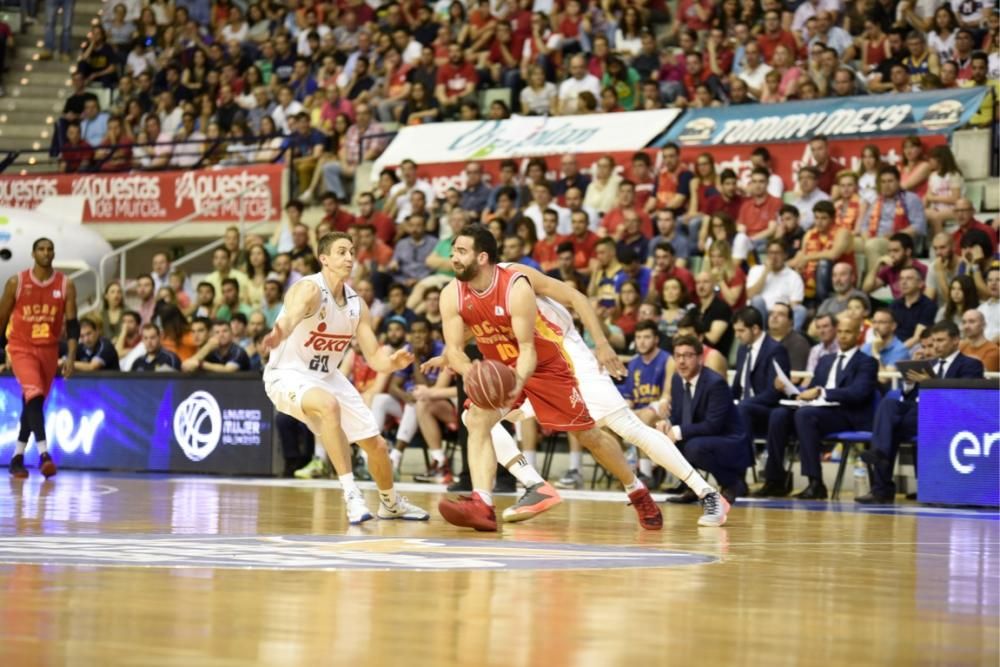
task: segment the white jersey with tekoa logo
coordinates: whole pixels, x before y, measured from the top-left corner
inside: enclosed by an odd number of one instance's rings
[[[267,370],[293,370],[306,373],[318,379],[327,378],[334,374],[350,346],[361,316],[361,299],[351,287],[344,285],[345,305],[341,306],[336,302],[321,273],[305,276],[301,281],[311,281],[320,288],[320,303],[318,309],[306,317],[279,345],[272,353],[267,366]],[[284,313],[284,305],[278,317]]]

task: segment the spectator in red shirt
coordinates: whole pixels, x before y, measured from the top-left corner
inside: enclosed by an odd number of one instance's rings
[[[681,26],[697,32],[706,31],[710,29],[713,13],[713,0],[680,0],[677,7],[677,14],[673,31],[675,37]]]
[[[76,121],[72,121],[66,125],[66,139],[62,146],[60,154],[59,166],[61,173],[74,173],[86,169],[93,160],[94,152],[92,146],[82,139],[80,124]]]
[[[392,261],[394,252],[392,247],[376,237],[374,227],[368,224],[361,224],[354,227],[356,234],[356,266],[353,278],[358,279],[366,279],[371,280],[378,290],[379,286],[387,286],[389,280],[388,269]]]
[[[954,253],[961,254],[961,240],[966,233],[972,230],[980,230],[986,234],[992,245],[991,255],[996,254],[998,242],[998,234],[995,228],[979,221],[974,218],[975,209],[971,201],[965,198],[961,198],[956,201],[954,211],[954,219],[958,226],[953,234],[954,244]]]
[[[635,185],[635,204],[639,210],[647,210],[647,203],[654,194],[656,182],[652,169],[650,156],[646,153],[641,151],[634,154],[631,159],[631,172],[630,179]]]
[[[532,256],[540,266],[542,271],[547,273],[558,265],[558,246],[566,239],[556,233],[559,221],[559,215],[557,211],[547,208],[542,212],[544,238],[537,241],[532,249]]]
[[[749,197],[742,203],[738,217],[738,221],[757,249],[762,250],[766,249],[767,242],[776,230],[778,213],[782,203],[781,200],[768,194],[767,187],[770,175],[765,168],[759,167],[752,170],[749,188]]]
[[[624,221],[624,211],[629,210],[634,211],[639,214],[640,222],[640,230],[643,236],[650,239],[653,235],[652,222],[648,214],[638,208],[635,197],[635,184],[629,180],[623,180],[619,183],[617,203],[616,207],[607,212],[602,221],[602,225],[610,236],[620,240],[622,232],[622,225]]]
[[[383,242],[392,245],[396,239],[397,227],[394,221],[382,211],[375,210],[375,202],[374,195],[370,192],[365,192],[358,196],[358,214],[355,218],[355,223],[359,225],[369,224],[374,228],[376,236]]]
[[[653,273],[652,280],[656,295],[660,294],[664,283],[671,278],[679,280],[685,287],[689,295],[695,295],[695,282],[691,273],[685,268],[678,265],[675,249],[671,243],[663,241],[657,244],[653,251]]]
[[[781,29],[781,17],[778,11],[772,9],[767,11],[764,16],[764,30],[756,39],[765,61],[772,66],[774,53],[779,44],[788,48],[790,54],[796,54],[799,49],[798,44],[792,32]]]
[[[702,212],[706,215],[710,216],[720,212],[727,213],[733,220],[738,219],[741,207],[744,200],[738,189],[738,177],[732,169],[724,169],[720,174],[718,192],[707,197]]]
[[[339,200],[335,194],[331,192],[326,192],[322,197],[322,203],[325,214],[321,222],[328,224],[333,231],[344,232],[348,232],[355,223],[355,217],[347,211],[339,208],[340,204]]]
[[[574,247],[574,267],[582,273],[589,274],[591,270],[591,264],[596,254],[596,247],[599,240],[598,236],[589,230],[589,217],[585,211],[581,210],[571,213],[571,226],[572,232],[570,236],[566,237],[566,241],[571,242]]]
[[[809,142],[810,151],[815,162],[815,167],[819,173],[817,184],[818,189],[832,197],[834,188],[837,181],[837,175],[841,168],[830,156],[828,141],[825,136],[820,135],[812,138]]]
[[[435,94],[446,116],[453,118],[457,115],[460,103],[474,93],[478,80],[478,75],[474,67],[466,61],[461,47],[457,44],[449,44],[448,49],[448,62],[438,69]]]
[[[662,165],[657,176],[655,198],[648,201],[646,207],[647,213],[657,208],[666,208],[672,210],[677,217],[686,213],[690,191],[690,186],[693,175],[689,170],[683,167],[680,161],[679,148],[676,144],[670,143],[662,148]]]
[[[684,88],[682,95],[677,98],[676,103],[683,106],[689,104],[696,99],[698,85],[705,85],[715,101],[725,101],[727,96],[721,82],[704,63],[704,56],[699,52],[692,52],[687,54],[685,59],[686,71],[682,80]]]

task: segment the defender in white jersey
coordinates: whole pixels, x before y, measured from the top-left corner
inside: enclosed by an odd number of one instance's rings
[[[273,350],[263,375],[266,393],[279,410],[307,424],[324,446],[343,486],[349,523],[356,524],[373,518],[353,478],[349,444],[355,442],[367,453],[370,470],[379,490],[380,500],[379,519],[428,520],[429,514],[395,493],[388,448],[372,415],[357,390],[337,369],[355,335],[362,353],[372,368],[378,372],[392,373],[413,363],[413,355],[402,349],[390,355],[378,345],[366,304],[345,282],[349,278],[354,260],[353,242],[347,234],[335,232],[320,238],[318,256],[322,270],[299,281],[289,290],[273,329],[262,341],[264,348]]]
[[[578,332],[567,307],[589,308],[585,297],[576,290],[527,266],[517,264],[517,270],[527,276],[535,292],[538,309],[545,318],[562,329],[564,350],[569,358],[588,412],[599,427],[604,427],[643,450],[654,461],[683,481],[697,494],[703,505],[703,514],[697,522],[702,526],[722,526],[726,521],[730,505],[690,464],[665,434],[643,423],[630,408],[607,372],[602,370],[595,356]],[[490,430],[498,461],[505,462],[513,474],[534,477],[524,469],[534,470],[520,454],[511,435],[499,425]],[[531,497],[538,493],[528,486],[525,496],[502,513],[505,521],[521,521],[529,519],[555,504],[544,504],[541,498]],[[515,421],[534,416],[529,398],[517,409],[505,415],[505,420]]]

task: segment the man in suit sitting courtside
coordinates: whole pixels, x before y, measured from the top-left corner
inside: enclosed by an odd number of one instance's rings
[[[740,344],[731,395],[738,401],[738,409],[746,430],[754,437],[766,435],[769,415],[779,404],[780,399],[784,397],[781,391],[775,388],[776,372],[774,366],[775,360],[787,377],[790,369],[790,363],[787,350],[765,332],[763,319],[759,311],[751,306],[736,312],[734,319],[734,332]]]
[[[844,313],[836,318],[838,353],[824,356],[819,362],[809,387],[798,395],[799,400],[808,401],[822,399],[840,404],[836,406],[777,407],[770,415],[767,440],[768,457],[765,473],[765,485],[754,495],[764,497],[786,495],[784,461],[789,435],[796,433],[800,444],[801,473],[809,479],[808,487],[794,497],[805,500],[821,500],[827,498],[827,490],[823,483],[820,456],[820,444],[826,434],[846,430],[868,430],[872,423],[872,404],[877,385],[878,364],[874,359],[862,353],[857,344],[861,323]]]
[[[917,436],[919,383],[930,378],[928,374],[912,371],[907,375],[902,397],[898,400],[886,400],[881,402],[875,416],[870,449],[860,455],[863,460],[872,465],[873,480],[871,493],[855,498],[856,502],[864,504],[890,504],[894,502],[895,488],[892,474],[900,443],[913,440]],[[959,353],[960,335],[957,325],[951,321],[943,321],[931,326],[931,343],[937,356],[934,365],[935,377],[946,379],[974,379],[983,377],[984,369],[980,360]]]
[[[744,478],[746,470],[752,463],[748,441],[749,437],[742,423],[725,378],[712,370],[703,367],[703,346],[696,336],[678,336],[674,338],[673,358],[677,367],[671,385],[671,419],[659,423],[658,427],[674,440],[692,465],[708,472],[715,477],[722,488],[721,494],[730,504],[738,497],[747,495],[748,491]],[[675,502],[696,502],[698,497],[689,488],[683,495],[671,500]]]

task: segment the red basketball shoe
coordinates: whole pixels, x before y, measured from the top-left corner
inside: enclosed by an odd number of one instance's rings
[[[473,494],[469,496],[459,496],[456,500],[446,499],[441,500],[438,507],[440,513],[444,519],[453,525],[461,527],[469,527],[481,532],[497,532],[497,521],[494,507],[485,504],[478,495]]]
[[[50,478],[56,475],[57,469],[55,464],[50,454],[47,452],[40,455],[39,464],[40,462],[40,469],[45,478]]]
[[[631,492],[628,496],[638,515],[640,526],[647,530],[662,530],[663,522],[661,511],[653,499],[648,489],[644,487]]]

